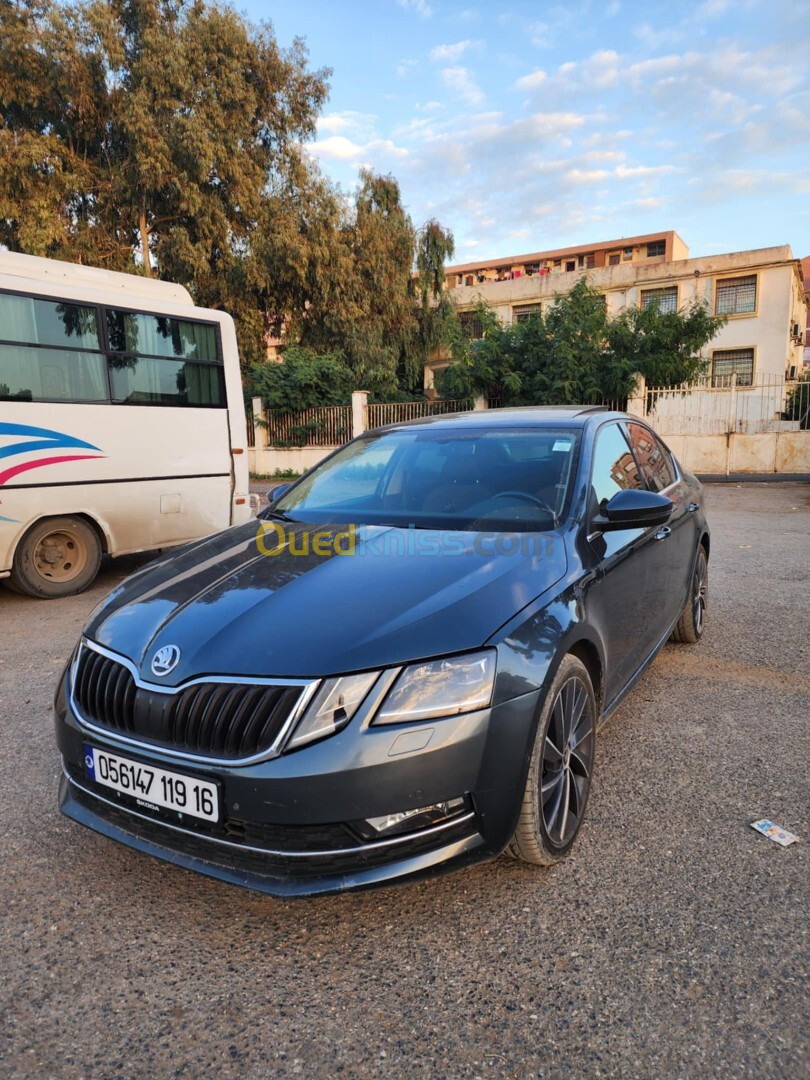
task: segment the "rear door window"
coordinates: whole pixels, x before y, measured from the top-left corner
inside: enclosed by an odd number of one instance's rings
[[[627,431],[630,444],[648,489],[655,492],[662,492],[676,481],[670,454],[653,433],[640,424],[627,423]]]

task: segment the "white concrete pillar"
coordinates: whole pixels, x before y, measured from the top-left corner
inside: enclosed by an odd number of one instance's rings
[[[254,421],[254,444],[256,449],[261,448],[266,448],[268,445],[268,430],[264,423],[264,413],[263,400],[259,395],[252,397],[252,413]]]
[[[368,391],[359,390],[352,392],[352,437],[356,437],[366,431],[368,427],[367,416],[367,407]]]
[[[635,387],[632,393],[628,398],[626,410],[629,414],[644,418],[646,414],[646,379],[638,373],[635,377]]]

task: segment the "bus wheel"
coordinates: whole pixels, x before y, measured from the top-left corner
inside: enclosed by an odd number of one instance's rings
[[[8,583],[17,591],[39,598],[54,598],[79,593],[88,587],[97,575],[101,560],[101,545],[95,530],[85,521],[76,517],[56,517],[41,520],[31,527],[17,546]]]

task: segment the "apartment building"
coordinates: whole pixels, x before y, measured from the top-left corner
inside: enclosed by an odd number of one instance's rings
[[[804,340],[804,367],[806,371],[810,368],[810,255],[801,259],[801,269],[803,274],[805,298],[807,306],[806,325]]]
[[[577,271],[599,269],[606,266],[637,265],[652,265],[688,257],[688,248],[674,230],[542,252],[446,267],[445,285],[449,289],[468,287],[524,278],[539,278],[569,274]]]
[[[801,266],[788,245],[692,258],[678,233],[669,232],[446,268],[446,283],[461,311],[462,322],[471,338],[482,333],[474,308],[482,301],[493,307],[504,325],[522,320],[554,303],[557,296],[566,293],[583,274],[604,295],[611,315],[627,307],[657,302],[663,310],[678,310],[696,299],[705,302],[713,313],[728,315],[728,322],[706,349],[708,389],[751,388],[767,379],[780,380],[795,378],[802,370],[807,319],[807,303]],[[425,367],[425,388],[431,392],[435,370],[447,364],[448,356],[438,356]]]

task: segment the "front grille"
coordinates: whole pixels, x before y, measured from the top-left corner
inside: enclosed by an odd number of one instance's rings
[[[272,746],[303,692],[301,686],[209,682],[197,683],[175,692],[170,692],[138,686],[128,667],[91,649],[82,648],[74,678],[73,697],[81,715],[87,720],[108,730],[148,741],[153,744],[208,757],[231,760],[246,758],[267,750]]]

